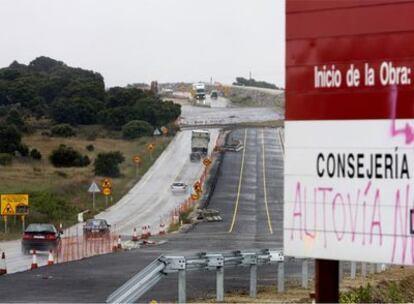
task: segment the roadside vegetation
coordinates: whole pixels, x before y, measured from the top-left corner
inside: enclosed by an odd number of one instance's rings
[[[232,83],[234,84],[233,85],[243,86],[254,87],[262,88],[275,89],[282,89],[271,83],[270,83],[263,81],[256,81],[255,79],[251,78],[252,79],[248,79],[241,77],[236,77],[236,81]]]
[[[99,183],[103,177],[112,177],[112,197],[109,201],[109,205],[114,203],[134,185],[168,144],[176,131],[174,122],[181,112],[181,107],[170,101],[163,101],[151,91],[145,91],[132,87],[123,88],[117,87],[105,90],[103,78],[99,73],[70,67],[59,61],[45,57],[39,57],[27,65],[14,62],[7,68],[0,69],[0,180],[0,194],[15,193],[29,193],[30,213],[25,222],[50,222],[67,225],[75,223],[78,211],[90,210],[85,217],[90,217],[106,207],[105,198],[99,193],[96,198],[97,210],[92,211],[92,196],[87,191],[92,181]],[[6,236],[1,228],[0,240],[15,238],[20,235],[21,227],[20,218],[8,218],[10,233]],[[166,127],[169,133],[162,136],[153,136],[154,130]],[[134,155],[140,155],[141,162],[138,168],[132,160]],[[148,144],[154,144],[154,150],[148,151]]]
[[[413,303],[414,299],[414,287],[413,283],[414,277],[414,267],[404,267],[394,266],[382,273],[370,274],[365,278],[358,277],[353,280],[348,276],[340,283],[340,303]],[[275,285],[271,286],[258,286],[257,298],[253,299],[249,297],[248,287],[242,290],[234,290],[225,294],[225,302],[228,303],[291,303],[312,303],[310,293],[314,293],[314,289],[305,289],[300,286],[301,283],[293,280],[285,283],[286,291],[282,293],[278,293]],[[211,294],[202,299],[197,299],[193,302],[206,303],[211,303],[215,302],[215,295]],[[310,287],[314,287],[314,282],[310,282]]]

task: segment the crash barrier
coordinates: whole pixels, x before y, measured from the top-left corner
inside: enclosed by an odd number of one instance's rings
[[[198,253],[194,255],[180,256],[160,256],[141,271],[112,293],[106,300],[107,303],[128,303],[138,301],[147,291],[153,287],[164,277],[172,273],[178,273],[178,303],[185,303],[187,299],[186,288],[186,272],[191,271],[216,271],[216,300],[220,302],[224,301],[224,269],[229,268],[248,267],[250,276],[249,285],[249,296],[253,298],[257,297],[257,267],[270,264],[276,264],[277,275],[276,280],[278,294],[279,293],[285,292],[285,282],[299,282],[302,288],[306,289],[310,288],[309,283],[314,274],[314,260],[310,259],[302,259],[284,256],[281,250],[277,249],[265,249],[263,250],[237,251],[231,252]],[[387,266],[383,264],[373,264],[342,261],[340,263],[339,279],[341,280],[350,273],[351,279],[355,279],[356,273],[357,265],[361,265],[361,274],[364,278],[367,274],[366,270],[369,269],[370,273],[380,272],[385,270]]]
[[[187,298],[186,291],[186,272],[191,271],[216,271],[216,293],[217,301],[224,301],[224,268],[250,267],[250,296],[256,297],[257,289],[257,267],[263,265],[274,263],[278,264],[278,287],[279,291],[283,291],[284,287],[283,278],[279,276],[284,274],[284,257],[281,250],[265,250],[256,251],[241,251],[218,253],[201,253],[189,256],[161,256],[154,261],[119,288],[112,293],[106,300],[107,303],[131,303],[140,299],[148,290],[154,286],[165,276],[172,273],[178,273],[178,303],[185,303]]]
[[[388,269],[390,265],[384,264],[379,264],[369,263],[350,261],[340,261],[340,265],[339,272],[340,279],[342,279],[346,277],[350,277],[352,279],[356,279],[356,278],[359,272],[360,276],[364,278],[368,276],[368,274],[380,273]]]
[[[77,260],[97,255],[110,253],[115,250],[120,249],[119,236],[115,229],[104,235],[90,236],[84,235],[77,230],[74,232],[68,229],[66,236],[62,238],[56,250],[54,259],[55,263],[60,263]]]

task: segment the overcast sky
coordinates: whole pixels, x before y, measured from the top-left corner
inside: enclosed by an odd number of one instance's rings
[[[106,87],[155,80],[162,82],[189,81],[209,81],[211,76],[216,81],[231,83],[236,76],[248,77],[250,70],[254,79],[264,80],[284,86],[284,0],[0,0],[0,67],[7,66],[14,60],[27,64],[36,57],[42,55],[63,61],[71,66],[76,66],[100,72],[104,76]]]

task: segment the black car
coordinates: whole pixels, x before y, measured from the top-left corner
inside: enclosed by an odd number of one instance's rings
[[[83,230],[85,238],[94,237],[102,237],[109,236],[110,232],[110,228],[111,226],[103,219],[88,219],[83,228]]]
[[[22,253],[27,254],[32,250],[44,251],[55,250],[59,244],[61,239],[60,236],[63,232],[58,231],[53,224],[37,223],[31,223],[25,230],[23,234],[22,241]]]

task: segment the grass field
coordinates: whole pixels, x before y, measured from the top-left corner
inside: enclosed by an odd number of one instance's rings
[[[71,207],[77,210],[92,210],[92,196],[87,191],[92,181],[96,181],[99,185],[103,177],[94,176],[93,167],[93,161],[99,152],[121,151],[125,157],[125,162],[120,165],[122,177],[112,179],[112,204],[121,198],[139,179],[148,169],[169,143],[172,137],[164,137],[142,138],[131,141],[109,138],[97,138],[93,140],[88,140],[83,136],[71,138],[61,138],[42,136],[39,131],[23,138],[23,142],[31,147],[39,150],[42,155],[42,161],[15,158],[11,166],[0,167],[0,194],[15,193],[34,193],[39,192],[54,193]],[[57,148],[61,144],[71,146],[83,154],[87,154],[91,160],[91,164],[83,168],[54,168],[48,160],[48,156],[53,149]],[[9,219],[10,233],[6,236],[1,228],[0,240],[15,238],[20,235],[21,227],[19,220]],[[105,209],[105,197],[97,193],[96,198],[97,211]],[[68,214],[66,218],[59,219],[66,225],[76,222],[76,216]],[[134,155],[139,155],[142,161],[136,177],[136,167],[132,160]],[[147,149],[149,143],[156,144],[151,156]],[[35,213],[27,217],[27,223],[38,219]],[[85,147],[91,143],[94,147],[94,151],[90,152]],[[87,216],[93,216],[93,211]]]

